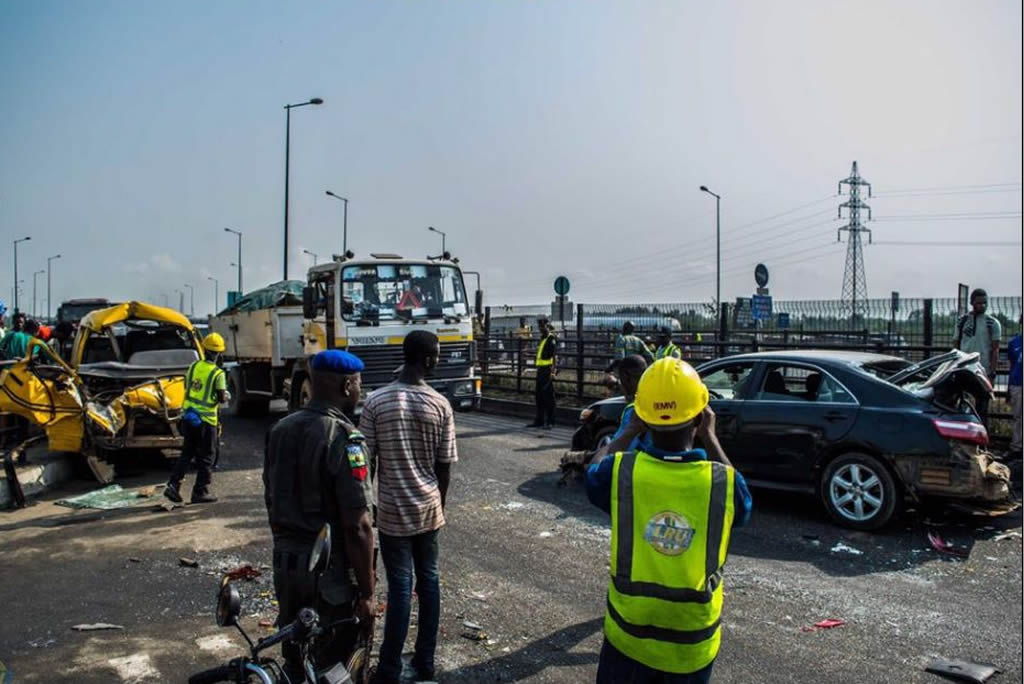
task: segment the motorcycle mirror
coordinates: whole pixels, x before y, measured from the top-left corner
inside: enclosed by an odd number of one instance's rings
[[[310,556],[308,567],[308,572],[317,576],[321,575],[325,572],[329,565],[332,545],[331,536],[331,527],[329,523],[325,523],[321,529],[313,546]]]
[[[218,626],[223,627],[234,625],[241,612],[241,599],[237,589],[224,577],[222,581],[218,596],[216,615],[216,619]]]

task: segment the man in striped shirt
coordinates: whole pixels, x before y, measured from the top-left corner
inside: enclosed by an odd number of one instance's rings
[[[365,402],[359,426],[367,441],[371,460],[375,461],[378,485],[378,528],[381,554],[388,580],[388,598],[384,637],[375,682],[396,683],[400,681],[402,666],[401,656],[408,631],[414,575],[419,603],[419,620],[413,663],[419,680],[434,680],[434,661],[440,613],[440,593],[438,563],[438,533],[445,523],[444,509],[452,465],[457,459],[453,412],[448,400],[424,382],[438,364],[440,346],[437,336],[427,331],[419,330],[408,333],[403,342],[404,363],[398,380],[373,392]]]

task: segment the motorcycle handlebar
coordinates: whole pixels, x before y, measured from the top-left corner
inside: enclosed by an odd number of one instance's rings
[[[283,641],[290,639],[296,631],[296,624],[292,623],[282,629],[276,633],[260,640],[255,647],[256,652],[265,650]]]
[[[214,684],[227,681],[237,681],[238,667],[230,665],[224,665],[218,667],[212,668],[190,676],[187,684]]]

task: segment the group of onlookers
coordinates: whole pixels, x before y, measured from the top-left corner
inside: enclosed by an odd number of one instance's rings
[[[4,311],[0,309],[0,360],[15,360],[24,358],[28,350],[30,340],[34,338],[42,340],[56,355],[65,360],[69,358],[70,347],[75,333],[75,327],[69,322],[62,322],[54,326],[42,324],[38,321],[27,317],[23,312],[16,312],[11,318],[9,329],[5,327]]]

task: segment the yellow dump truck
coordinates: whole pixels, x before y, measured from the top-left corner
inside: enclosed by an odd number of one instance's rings
[[[178,428],[184,396],[184,377],[189,365],[203,355],[201,344],[190,321],[174,310],[134,301],[91,312],[81,321],[69,363],[55,356],[41,340],[32,339],[25,358],[4,364],[0,373],[0,410],[21,416],[45,431],[51,451],[82,453],[92,471],[101,482],[110,482],[115,471],[107,458],[114,452],[129,449],[181,448],[182,438]]]

